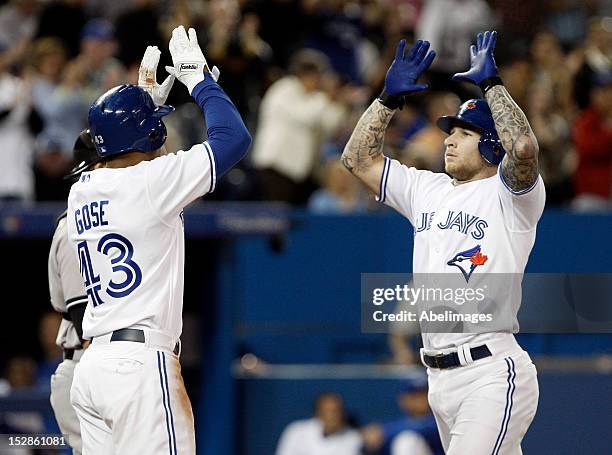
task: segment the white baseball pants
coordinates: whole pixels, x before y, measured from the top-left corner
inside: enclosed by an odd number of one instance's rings
[[[82,446],[79,423],[76,413],[70,402],[70,392],[73,380],[74,370],[78,362],[71,360],[64,360],[58,366],[55,372],[51,377],[51,391],[50,400],[54,413],[56,419],[62,434],[66,435],[68,444],[72,447],[74,455],[80,455],[82,451]]]
[[[428,368],[429,386],[429,402],[435,417],[443,446],[447,455],[522,455],[520,444],[535,415],[539,396],[536,368],[528,354],[519,347],[512,336],[512,340],[501,344],[490,346],[493,356],[478,360],[469,365],[443,370]]]
[[[145,343],[122,341],[110,342],[110,335],[94,339],[76,367],[71,394],[71,400],[80,422],[83,445],[83,455],[117,455],[138,454],[195,455],[195,441],[194,420],[190,401],[186,392],[181,373],[178,357],[171,350],[170,346],[160,347]]]

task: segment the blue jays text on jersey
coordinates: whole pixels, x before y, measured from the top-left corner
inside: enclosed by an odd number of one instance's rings
[[[470,235],[473,239],[478,240],[482,239],[485,235],[485,230],[489,225],[487,221],[477,216],[462,211],[456,212],[452,210],[448,212],[447,220],[436,224],[439,229],[454,229],[466,235]],[[433,218],[436,212],[424,212],[419,215],[417,226],[415,230],[415,235],[420,232],[425,231],[430,229]]]

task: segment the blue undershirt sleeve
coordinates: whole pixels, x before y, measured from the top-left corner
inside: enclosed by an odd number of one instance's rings
[[[208,74],[204,81],[197,84],[192,91],[192,95],[204,113],[207,127],[208,142],[213,152],[217,176],[222,176],[240,161],[246,154],[251,143],[251,137],[238,111],[227,95]]]

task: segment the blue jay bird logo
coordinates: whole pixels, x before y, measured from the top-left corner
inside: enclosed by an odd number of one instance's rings
[[[483,265],[488,260],[488,256],[481,254],[481,245],[477,245],[469,250],[467,250],[457,253],[452,259],[447,262],[447,265],[454,266],[460,269],[467,283],[471,275],[477,266]],[[465,261],[469,261],[469,270],[467,270],[461,263]]]

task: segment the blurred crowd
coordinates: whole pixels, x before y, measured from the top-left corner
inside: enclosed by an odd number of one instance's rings
[[[547,204],[588,211],[612,209],[612,2],[608,0],[312,0],[125,0],[117,3],[100,0],[8,0],[0,8],[0,201],[64,200],[71,184],[61,179],[72,165],[72,145],[86,122],[88,108],[97,97],[118,83],[136,83],[139,63],[147,45],[156,45],[163,51],[157,80],[165,78],[163,67],[171,63],[167,47],[170,31],[180,23],[195,28],[208,61],[221,69],[220,83],[242,114],[254,138],[250,156],[222,180],[214,197],[224,200],[276,200],[307,207],[318,213],[357,213],[380,209],[373,199],[339,163],[339,157],[359,116],[381,89],[399,38],[429,40],[438,55],[427,75],[431,90],[410,99],[409,105],[395,115],[385,138],[385,153],[405,164],[442,172],[444,133],[435,126],[436,117],[454,113],[462,101],[481,95],[472,87],[449,80],[453,73],[468,69],[469,47],[480,29],[499,30],[496,58],[505,85],[527,115],[539,141],[541,171],[547,187]],[[173,89],[168,102],[178,110],[167,118],[169,151],[187,147],[206,138],[201,113],[180,84]]]
[[[404,383],[398,392],[396,418],[383,422],[370,422],[361,426],[357,416],[352,414],[349,406],[345,405],[343,398],[340,394],[332,392],[321,393],[314,401],[312,417],[291,422],[283,431],[278,442],[275,455],[329,455],[333,454],[352,455],[443,455],[444,453],[433,414],[428,403],[428,391],[425,377]],[[368,416],[361,416],[367,422]]]

